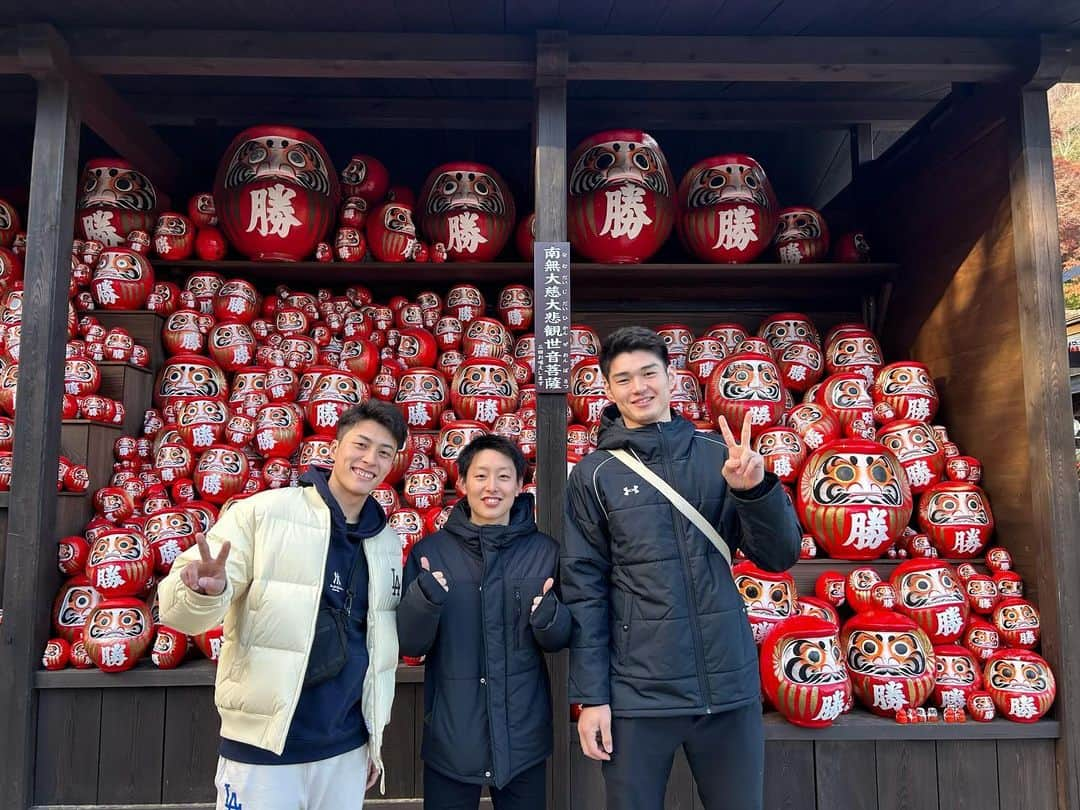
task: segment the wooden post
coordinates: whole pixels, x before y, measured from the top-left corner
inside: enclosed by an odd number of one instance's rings
[[[28,808],[33,802],[37,696],[32,683],[49,630],[49,608],[55,577],[56,474],[59,449],[71,247],[74,216],[80,121],[69,82],[56,76],[39,78],[36,124],[33,148],[21,344],[21,367],[27,370],[18,388],[4,588],[5,619],[0,627],[0,723],[5,730],[6,748],[0,760],[0,790],[5,808]]]
[[[565,32],[540,31],[537,37],[536,109],[535,120],[535,240],[540,241],[566,241],[567,162],[566,147],[566,95],[567,41]],[[562,394],[540,394],[537,398],[537,456],[538,523],[541,530],[561,541],[563,534],[563,517],[566,483],[566,396]],[[550,763],[548,807],[552,810],[570,810],[568,705],[566,700],[568,684],[568,655],[564,652],[550,657],[551,669],[554,737],[554,753]],[[539,346],[542,324],[541,312],[535,319]],[[539,302],[543,291],[534,289],[534,300]]]
[[[1061,735],[1056,744],[1058,807],[1080,807],[1080,710],[1075,703],[1080,693],[1080,607],[1074,590],[1080,579],[1080,550],[1075,543],[1080,535],[1080,505],[1077,500],[1062,281],[1048,107],[1045,91],[1057,78],[1044,75],[1047,65],[1063,65],[1059,52],[1044,39],[1044,59],[1031,84],[1019,91],[1010,117],[1010,189],[1019,298],[1018,303],[1030,466],[1032,499],[1031,531],[1045,555],[1038,569],[1038,591],[1043,601],[1055,600],[1054,608],[1042,610],[1043,636],[1042,649],[1056,676],[1058,691],[1055,709],[1061,725]]]

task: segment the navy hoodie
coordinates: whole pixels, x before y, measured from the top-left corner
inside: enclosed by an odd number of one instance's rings
[[[386,524],[386,517],[380,505],[372,498],[366,499],[357,524],[347,524],[344,514],[329,488],[329,470],[313,467],[301,478],[301,486],[315,486],[331,511],[331,536],[325,571],[321,604],[343,610],[352,566],[358,560],[357,583],[351,613],[353,620],[347,626],[349,652],[346,665],[336,677],[317,686],[303,689],[291,723],[283,753],[278,756],[267,750],[224,738],[220,739],[219,754],[226,759],[251,764],[292,764],[322,760],[359,748],[367,742],[368,735],[362,713],[362,687],[368,664],[365,621],[368,608],[368,571],[361,544],[362,540],[377,535]]]

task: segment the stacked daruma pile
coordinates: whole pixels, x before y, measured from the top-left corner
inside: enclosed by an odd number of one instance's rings
[[[382,305],[362,286],[302,293],[282,286],[263,297],[251,283],[202,270],[186,277],[183,289],[154,303],[167,316],[161,339],[167,358],[154,383],[154,407],[145,413],[143,436],[118,439],[113,479],[95,495],[95,516],[81,538],[65,538],[60,549],[60,568],[69,578],[57,596],[52,653],[81,634],[91,660],[111,672],[131,667],[152,648],[133,632],[129,645],[118,630],[95,635],[89,609],[113,599],[141,600],[151,620],[136,622],[130,602],[116,607],[131,624],[156,636],[152,656],[159,667],[176,666],[192,645],[215,659],[220,629],[192,642],[169,628],[156,627],[152,607],[155,580],[167,574],[176,556],[195,543],[195,533],[207,531],[230,499],[293,484],[310,465],[330,466],[337,422],[341,412],[371,397],[397,404],[409,425],[409,437],[386,482],[374,492],[402,539],[404,558],[412,544],[444,522],[455,499],[457,453],[476,435],[493,431],[516,441],[532,464],[536,456],[536,424],[531,289],[517,284],[501,289],[492,312],[479,288],[458,284],[442,295],[428,290],[411,301],[398,295]],[[591,331],[583,340],[594,355],[599,341]],[[113,651],[96,655],[92,646],[100,642]],[[61,666],[63,658],[50,655],[49,666]]]
[[[786,488],[804,529],[803,558],[826,555],[843,560],[906,559],[887,582],[870,566],[858,567],[848,576],[828,571],[820,577],[816,595],[799,596],[790,574],[772,574],[738,559],[732,574],[746,605],[754,641],[761,646],[761,677],[766,699],[793,722],[813,727],[827,725],[857,700],[873,712],[892,717],[932,702],[953,720],[964,707],[978,719],[991,719],[996,711],[1018,722],[1039,719],[1050,707],[1056,690],[1048,664],[1034,652],[1040,635],[1037,608],[1022,598],[1022,584],[1004,548],[988,547],[994,525],[977,458],[962,455],[941,424],[934,424],[939,399],[928,368],[912,360],[886,364],[876,337],[861,324],[839,324],[822,337],[810,319],[799,313],[779,313],[763,320],[753,334],[737,323],[717,323],[697,337],[685,324],[667,324],[656,329],[667,345],[675,375],[672,407],[703,429],[712,429],[720,416],[738,426],[749,413],[754,446]],[[571,426],[568,445],[581,436],[606,402],[596,361],[585,360],[574,366],[570,405],[581,426]],[[990,574],[982,574],[970,562],[948,563],[984,555]],[[839,608],[846,603],[855,613],[843,622]]]

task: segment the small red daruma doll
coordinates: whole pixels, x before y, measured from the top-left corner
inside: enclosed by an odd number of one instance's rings
[[[192,639],[196,647],[202,654],[206,658],[216,663],[219,660],[223,641],[223,626],[219,625],[206,632],[193,636]]]
[[[593,261],[616,263],[639,263],[651,257],[666,241],[675,223],[677,208],[673,197],[675,183],[666,159],[655,140],[647,133],[637,130],[610,130],[593,134],[577,145],[570,159],[568,217],[568,235],[574,252]]]
[[[851,699],[851,685],[839,643],[839,631],[836,624],[813,616],[795,616],[778,624],[762,643],[759,659],[762,690],[767,699],[792,724],[810,728],[828,727],[845,709]]]
[[[248,462],[244,453],[229,445],[213,445],[202,453],[197,463],[193,476],[196,488],[204,500],[220,505],[241,492],[248,477]]]
[[[968,618],[969,607],[958,576],[952,567],[943,561],[931,559],[914,559],[900,564],[894,572],[891,580],[899,599],[897,609],[917,622],[935,644],[947,644],[955,642],[962,636]]]
[[[929,537],[941,555],[945,557],[967,559],[974,558],[985,548],[994,530],[994,522],[985,493],[973,484],[957,482],[940,482],[927,489],[920,498],[918,516],[919,525]]]
[[[410,260],[414,253],[417,241],[412,207],[401,202],[388,202],[376,207],[367,218],[365,229],[367,245],[375,259],[382,262],[404,262]]]
[[[188,636],[166,625],[158,625],[151,654],[151,659],[155,666],[161,669],[172,669],[181,664],[188,652]]]
[[[486,358],[471,358],[464,361],[456,371],[450,386],[450,398],[455,414],[464,419],[477,421],[489,426],[493,425],[499,414],[516,410],[518,399],[518,385],[512,373],[503,361]]]
[[[807,207],[787,207],[779,210],[775,238],[773,242],[780,262],[794,264],[822,261],[828,253],[829,243],[829,233],[824,216],[817,210]]]
[[[47,643],[42,658],[42,666],[47,670],[53,671],[65,669],[70,659],[71,649],[69,642],[62,638],[52,638]]]
[[[148,607],[142,600],[131,597],[105,599],[91,611],[87,619],[83,635],[83,641],[88,655],[99,668],[107,672],[120,672],[133,668],[150,646],[153,636],[153,621]]]
[[[934,702],[941,708],[962,709],[966,707],[970,695],[982,689],[981,666],[968,649],[957,645],[939,645],[934,648],[936,662],[935,677]]]
[[[439,420],[448,403],[448,391],[445,379],[441,373],[432,368],[418,367],[409,369],[400,376],[394,402],[403,412],[410,430],[434,430],[439,424]]]
[[[780,381],[780,373],[774,361],[765,355],[750,353],[740,353],[728,357],[720,362],[707,383],[706,394],[711,414],[718,420],[723,415],[734,430],[742,425],[745,413],[750,412],[751,434],[754,438],[777,422],[784,409],[783,387]]]
[[[1048,712],[1056,696],[1056,683],[1050,667],[1045,659],[1031,651],[1019,649],[1004,649],[996,652],[987,661],[984,672],[985,684],[998,710],[1009,719],[1016,722],[1035,722]]]
[[[680,207],[679,234],[688,250],[700,260],[711,263],[745,263],[753,261],[768,247],[776,227],[778,205],[770,183],[759,163],[746,154],[723,154],[704,159],[689,169],[678,187],[678,202]]]
[[[454,261],[492,261],[499,255],[513,231],[516,215],[514,200],[506,183],[494,169],[483,164],[467,162],[454,162],[441,165],[430,173],[421,190],[418,200],[420,225],[427,240],[444,244],[448,254]]]
[[[939,397],[933,380],[928,369],[924,364],[911,361],[903,361],[884,366],[877,373],[871,391],[875,403],[887,403],[899,419],[907,419],[929,423],[933,421],[939,405]]]
[[[897,457],[904,469],[914,494],[920,494],[941,480],[945,465],[944,453],[927,423],[910,420],[897,420],[889,423],[878,431],[878,440]]]
[[[153,269],[149,261],[143,256],[129,248],[115,247],[104,249],[100,255],[91,280],[91,290],[96,304],[104,310],[131,310],[143,308],[155,284]]]
[[[1040,637],[1040,619],[1039,612],[1031,602],[1017,597],[1009,597],[998,600],[993,611],[992,620],[1007,646],[1016,648],[1033,649],[1038,645]]]
[[[907,480],[899,463],[893,455],[881,445],[863,440],[850,439],[834,441],[811,454],[802,468],[796,502],[801,524],[830,556],[840,559],[867,560],[881,557],[902,532],[909,520],[912,508],[912,498]]]
[[[913,620],[890,611],[871,611],[857,614],[846,622],[841,633],[841,645],[856,697],[873,713],[892,718],[897,711],[921,706],[933,691],[936,660],[929,639]]]
[[[806,450],[801,439],[797,433],[789,428],[777,427],[763,430],[754,442],[754,447],[762,456],[765,469],[775,474],[784,484],[793,484],[797,481],[799,472],[806,457]]]
[[[982,619],[972,618],[969,622],[964,632],[963,643],[979,661],[987,661],[991,655],[1002,647],[1002,642],[1000,634],[994,625]]]
[[[53,604],[52,617],[53,628],[56,635],[70,642],[74,642],[82,632],[86,619],[90,612],[103,598],[85,575],[75,575],[61,584]]]
[[[195,245],[195,229],[193,223],[185,216],[176,212],[165,212],[159,216],[155,225],[152,242],[154,252],[159,258],[169,261],[179,261],[188,259],[194,253]]]
[[[754,640],[759,646],[773,628],[796,613],[797,592],[794,580],[790,574],[769,572],[759,568],[750,562],[742,562],[735,565],[732,570],[735,585],[743,599]]]

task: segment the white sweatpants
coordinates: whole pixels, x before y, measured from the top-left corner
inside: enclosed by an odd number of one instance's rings
[[[256,765],[237,762],[219,757],[215,781],[217,792],[216,810],[351,810],[362,807],[366,787],[368,767],[368,749],[367,745],[331,758],[312,762],[288,765]]]

